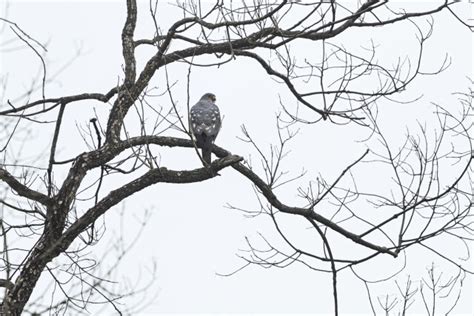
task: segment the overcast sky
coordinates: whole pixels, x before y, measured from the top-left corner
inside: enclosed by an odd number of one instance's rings
[[[235,255],[248,248],[246,238],[258,245],[262,245],[259,233],[282,246],[269,217],[246,218],[243,213],[225,207],[229,203],[237,207],[258,210],[259,206],[249,182],[230,168],[221,172],[221,176],[202,183],[183,185],[158,184],[144,190],[108,212],[104,220],[107,230],[102,244],[97,247],[97,258],[120,227],[120,210],[124,213],[125,240],[131,240],[139,227],[139,221],[147,211],[150,216],[140,238],[123,263],[117,281],[125,274],[131,280],[138,278],[145,284],[156,262],[156,279],[144,301],[154,299],[142,313],[296,313],[331,314],[332,308],[331,274],[318,273],[298,264],[282,269],[251,266],[230,277],[219,276],[236,270],[245,263]],[[125,16],[125,4],[120,1],[21,1],[14,0],[0,16],[15,22],[30,35],[47,46],[48,82],[45,95],[52,97],[88,92],[105,93],[123,79],[120,36]],[[224,118],[224,124],[216,143],[236,154],[251,159],[258,172],[260,164],[255,151],[237,138],[243,123],[265,150],[277,140],[275,114],[281,111],[279,97],[292,108],[296,104],[285,87],[272,80],[251,60],[239,60],[219,68],[194,69],[191,75],[191,105],[205,92],[215,93]],[[400,99],[405,101],[423,93],[421,101],[408,105],[382,104],[381,117],[389,134],[396,138],[404,133],[406,127],[421,118],[434,123],[430,101],[448,104],[456,101],[451,94],[458,91],[467,91],[472,68],[472,38],[470,33],[445,12],[435,17],[434,34],[427,46],[423,66],[432,70],[442,63],[446,53],[451,57],[451,66],[440,75],[419,78]],[[306,176],[276,192],[287,205],[303,205],[303,201],[297,197],[297,189],[318,175],[333,179],[339,172],[363,153],[367,145],[356,142],[368,134],[357,126],[331,126],[328,122],[302,127],[298,136],[291,144],[291,151],[283,166],[293,176],[306,169]],[[343,38],[346,47],[365,45],[372,39],[380,45],[378,60],[394,61],[401,54],[409,55],[416,51],[414,28],[407,23],[389,25],[382,30],[360,29]],[[58,160],[67,159],[88,149],[80,134],[96,111],[104,127],[109,106],[92,102],[79,102],[68,107],[58,153]],[[27,49],[11,51],[0,46],[0,72],[10,74],[3,102],[23,93],[40,69],[38,59]],[[340,274],[340,307],[343,313],[370,313],[364,285],[347,271]],[[396,279],[404,281],[409,273],[418,281],[432,262],[448,275],[456,270],[438,258],[429,258],[427,253],[408,251],[408,268]],[[199,160],[187,149],[164,149],[159,151],[162,165],[173,170],[199,168]],[[381,257],[360,271],[367,277],[383,277],[398,269],[404,263],[402,258],[397,259]],[[30,144],[24,152],[27,157],[34,157],[39,152],[47,150],[54,124],[34,131]],[[181,65],[169,69],[170,77],[178,82],[173,91],[181,112],[186,110],[186,67]],[[151,38],[154,32],[146,1],[140,2],[136,38]],[[469,276],[465,282],[463,295],[456,309],[459,314],[472,314],[472,280]],[[161,0],[158,22],[165,30],[178,16],[178,10]],[[286,227],[297,239],[308,234],[305,223],[289,218]],[[374,286],[374,296],[397,292],[392,281],[382,287]],[[139,48],[138,69],[142,67],[146,57],[154,53],[152,48]],[[373,169],[374,174],[365,173],[361,183],[373,183],[378,171]],[[169,108],[169,98],[156,98],[148,101]],[[127,179],[119,179],[114,183],[105,183],[104,190],[114,188]],[[0,44],[13,37],[12,32],[1,32]],[[162,91],[162,73],[152,82]],[[417,302],[411,311],[424,311],[421,302]],[[132,134],[137,131],[131,119],[127,126]],[[64,170],[57,170],[56,177],[59,182],[64,175]],[[139,296],[125,304],[141,303]],[[173,131],[166,131],[163,135],[180,135]],[[314,235],[309,235],[316,244],[320,240]],[[314,44],[306,49],[310,55]]]

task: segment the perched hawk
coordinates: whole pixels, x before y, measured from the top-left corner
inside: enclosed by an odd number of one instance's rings
[[[207,164],[211,164],[211,147],[219,132],[221,125],[221,119],[219,109],[215,103],[216,99],[215,95],[211,93],[206,93],[201,98],[190,110],[190,119],[192,131],[196,139],[196,143],[198,147],[202,148],[202,155],[203,159]]]

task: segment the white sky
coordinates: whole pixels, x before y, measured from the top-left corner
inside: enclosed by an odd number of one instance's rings
[[[130,240],[138,226],[135,219],[148,210],[151,216],[141,237],[123,264],[120,273],[134,279],[139,270],[142,282],[146,280],[155,259],[157,268],[156,279],[148,295],[157,297],[142,313],[311,313],[320,315],[332,312],[332,291],[329,274],[319,274],[299,264],[283,269],[267,269],[251,266],[231,277],[217,276],[235,270],[243,263],[235,254],[247,248],[245,237],[259,245],[259,233],[281,244],[269,217],[247,218],[240,212],[227,209],[226,204],[257,210],[258,205],[249,182],[229,168],[219,177],[202,183],[186,185],[157,184],[128,199],[124,205],[126,236]],[[49,97],[87,92],[106,92],[122,78],[120,35],[125,15],[125,5],[120,1],[11,1],[7,12],[0,15],[15,22],[30,35],[47,46],[48,76],[72,60],[71,64],[48,84],[46,91]],[[276,137],[274,114],[280,110],[278,95],[291,107],[295,104],[285,87],[274,82],[252,61],[240,60],[220,68],[194,69],[191,79],[191,105],[205,92],[215,92],[225,120],[216,143],[246,158],[252,155],[253,165],[260,166],[255,152],[235,137],[241,136],[240,125],[245,124],[256,140],[266,148]],[[386,120],[387,132],[396,139],[417,118],[430,119],[429,101],[453,103],[452,92],[467,90],[472,69],[472,35],[446,14],[439,14],[435,20],[434,34],[427,47],[423,66],[439,65],[447,52],[453,58],[451,67],[437,77],[422,77],[400,98],[404,101],[423,92],[424,98],[415,104],[405,105],[382,104],[382,119]],[[290,205],[302,205],[295,188],[305,185],[319,173],[330,180],[364,151],[366,145],[354,142],[367,134],[357,127],[322,125],[302,126],[300,134],[291,145],[292,152],[283,165],[295,175],[303,169],[309,170],[306,177],[277,191],[281,200]],[[388,26],[382,30],[358,29],[344,38],[346,47],[362,45],[371,39],[380,44],[379,60],[393,61],[401,54],[410,54],[415,40],[412,27],[405,23]],[[66,159],[87,149],[78,132],[78,126],[85,128],[96,110],[104,127],[109,107],[92,101],[69,105],[58,153],[58,159]],[[2,102],[23,92],[41,65],[29,49],[12,52],[1,51],[0,73],[10,73],[7,91]],[[347,272],[339,274],[340,309],[343,313],[369,314],[370,310],[363,285]],[[415,281],[425,276],[424,271],[433,262],[448,274],[455,270],[440,260],[414,249],[409,251],[409,268],[400,274],[398,280],[405,280],[409,273]],[[191,169],[199,166],[198,160],[186,149],[160,149],[161,163],[169,169]],[[53,124],[35,131],[24,154],[33,157],[48,146]],[[186,68],[170,66],[170,76],[179,81],[173,93],[183,111],[186,107]],[[388,275],[402,265],[402,261],[382,257],[362,270],[377,276]],[[150,38],[153,34],[146,1],[140,3],[136,38]],[[101,258],[100,250],[118,227],[120,206],[109,211],[105,218],[107,233],[96,255]],[[464,293],[455,311],[469,315],[474,311],[471,299],[472,281],[469,277],[464,286]],[[174,11],[162,0],[158,22],[164,28],[174,21]],[[305,225],[294,219],[288,219],[288,231],[297,238],[309,236]],[[380,288],[374,287],[374,293],[383,294],[397,292],[392,281]],[[154,50],[138,49],[138,70]],[[167,97],[148,100],[164,107],[170,106]],[[372,183],[378,172],[374,170],[361,183]],[[129,179],[120,179],[115,183],[105,183],[104,188],[112,188]],[[0,44],[12,37],[11,33],[1,33]],[[424,311],[419,299],[411,311]],[[62,171],[58,169],[56,176],[60,182]],[[131,120],[127,128],[134,132]],[[136,299],[125,304],[137,303]]]

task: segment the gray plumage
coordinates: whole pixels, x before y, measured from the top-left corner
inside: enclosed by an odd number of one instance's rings
[[[215,103],[216,99],[215,95],[211,93],[206,93],[201,98],[190,110],[190,117],[191,129],[196,139],[196,143],[198,147],[202,148],[202,155],[203,159],[207,164],[211,164],[211,147],[218,134],[221,127],[221,119],[219,109]]]

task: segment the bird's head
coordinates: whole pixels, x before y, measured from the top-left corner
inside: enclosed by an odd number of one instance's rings
[[[201,98],[201,100],[211,101],[211,102],[215,103],[216,101],[216,96],[212,93],[208,93],[204,94]]]

